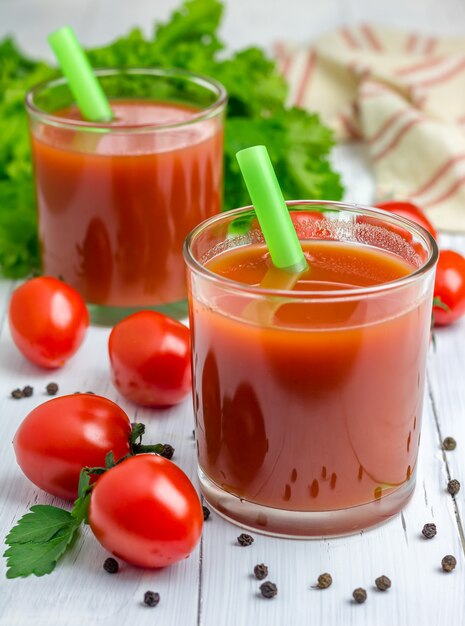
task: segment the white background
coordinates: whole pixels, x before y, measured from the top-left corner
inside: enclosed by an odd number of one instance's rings
[[[237,48],[253,44],[268,46],[281,37],[303,43],[315,36],[342,25],[355,24],[362,21],[415,29],[430,34],[465,34],[465,3],[461,0],[227,0],[223,26],[221,32],[229,46]],[[134,26],[139,26],[150,34],[154,20],[165,20],[172,10],[179,5],[178,0],[0,0],[0,34],[13,32],[26,51],[39,55],[49,55],[46,43],[46,34],[66,23],[74,27],[81,41],[87,45],[100,45],[125,32]]]

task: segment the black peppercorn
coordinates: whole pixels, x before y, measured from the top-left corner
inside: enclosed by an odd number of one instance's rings
[[[203,514],[204,521],[207,521],[209,518],[211,513],[209,509],[205,506],[202,506]]]
[[[161,451],[158,454],[163,457],[169,460],[172,459],[175,450],[174,447],[169,444],[163,444]]]
[[[259,580],[262,580],[266,578],[268,574],[268,568],[264,563],[255,565],[254,569],[254,573],[255,577]]]
[[[260,589],[261,595],[265,598],[269,599],[274,597],[277,595],[278,591],[276,584],[273,583],[269,581],[266,581],[260,585]]]
[[[437,532],[436,524],[432,523],[428,523],[426,524],[425,524],[422,530],[422,534],[426,539],[430,539],[436,536]]]
[[[355,601],[355,602],[360,604],[365,602],[367,598],[367,593],[365,589],[362,588],[358,588],[354,590],[352,595]]]
[[[459,481],[455,479],[453,479],[448,482],[447,487],[447,491],[452,495],[456,495],[459,491],[461,486]]]
[[[237,537],[237,540],[240,546],[250,546],[254,541],[253,537],[251,535],[244,533],[243,533]]]
[[[376,578],[375,580],[375,584],[379,591],[385,591],[391,587],[391,581],[387,576],[383,575],[381,576]]]
[[[448,572],[450,572],[454,570],[456,566],[457,562],[454,556],[450,555],[447,555],[442,559],[441,564],[443,571]]]
[[[144,595],[144,604],[150,607],[154,607],[157,606],[160,600],[160,596],[159,593],[151,591],[146,591]]]
[[[103,567],[105,571],[111,574],[117,573],[119,568],[119,564],[118,563],[114,558],[110,557],[104,561]]]
[[[325,589],[331,586],[332,582],[332,576],[328,573],[323,573],[318,577],[317,588],[321,589]]]
[[[24,387],[22,391],[23,397],[31,397],[33,394],[33,387],[32,387],[28,385]]]
[[[53,382],[51,382],[47,384],[46,389],[47,394],[52,396],[57,394],[59,388],[57,383]]]
[[[92,395],[96,395],[94,391],[87,391],[84,393]]]
[[[452,437],[446,437],[443,441],[443,449],[449,451],[451,451],[455,449],[457,444],[455,439]]]
[[[15,399],[20,399],[23,397],[23,393],[21,389],[18,388],[18,389],[13,390],[11,393],[11,397]]]

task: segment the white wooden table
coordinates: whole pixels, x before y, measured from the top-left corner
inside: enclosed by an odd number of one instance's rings
[[[319,541],[290,541],[256,535],[254,545],[243,549],[235,541],[241,530],[213,514],[205,525],[201,543],[188,560],[164,570],[146,571],[123,565],[117,575],[111,576],[101,568],[106,555],[87,528],[53,574],[40,578],[6,581],[4,559],[0,559],[0,626],[122,626],[127,624],[177,626],[296,626],[315,624],[326,626],[465,625],[465,618],[465,384],[465,320],[436,333],[436,349],[430,349],[417,487],[413,498],[403,513],[381,527],[347,538]],[[79,353],[60,371],[47,374],[25,361],[12,344],[6,317],[7,303],[15,283],[0,280],[0,540],[33,503],[63,504],[33,487],[16,466],[11,441],[20,421],[33,407],[46,400],[44,385],[53,380],[60,385],[60,394],[89,389],[115,400],[134,418],[147,424],[148,440],[170,442],[176,450],[174,459],[195,482],[195,445],[192,437],[193,417],[190,401],[163,413],[138,408],[121,399],[109,381],[106,346],[109,329],[92,327]],[[236,47],[256,42],[266,46],[279,36],[302,40],[346,21],[368,20],[452,33],[465,33],[465,7],[460,0],[393,0],[388,4],[383,0],[328,0],[324,2],[293,0],[291,12],[288,3],[263,0],[230,0],[224,30],[226,39]],[[136,22],[148,27],[154,18],[165,18],[175,0],[119,2],[112,0],[82,0],[78,3],[55,0],[2,0],[0,7],[0,33],[15,31],[26,49],[35,53],[45,53],[44,35],[65,22],[74,24],[85,43],[102,43]],[[333,162],[343,173],[347,200],[370,203],[373,182],[362,146],[349,146],[336,149]],[[254,564],[264,562],[269,566],[269,579],[278,585],[278,597],[267,601],[258,594],[259,583],[252,575]],[[441,244],[465,253],[465,237],[441,235]],[[162,601],[152,610],[141,604],[145,590],[159,591]],[[334,582],[327,591],[312,589],[320,572],[331,572]],[[28,384],[34,386],[34,396],[17,401],[10,398],[11,390]],[[454,554],[458,562],[455,572],[445,575],[440,566],[443,555]],[[392,588],[384,594],[374,588],[374,579],[384,573],[392,579]],[[464,486],[454,500],[446,491],[447,480],[452,477],[464,482]],[[420,534],[425,522],[435,522],[438,535],[428,542]],[[367,588],[367,603],[356,606],[351,596],[354,587]],[[449,434],[459,442],[454,452],[442,452],[440,441]],[[256,17],[268,6],[266,23]]]

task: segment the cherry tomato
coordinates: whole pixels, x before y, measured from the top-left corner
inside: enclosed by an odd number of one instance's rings
[[[436,273],[434,293],[434,298],[440,298],[442,303],[447,309],[436,306],[433,307],[433,313],[435,325],[442,326],[450,324],[465,314],[465,258],[457,252],[450,250],[440,250]]]
[[[47,368],[61,367],[77,350],[83,341],[89,322],[89,316],[84,301],[78,292],[65,283],[52,277],[37,277],[26,282],[14,291],[9,305],[9,320],[12,337],[16,345],[23,355],[35,364]]]
[[[123,396],[137,404],[148,406],[169,406],[179,402],[191,391],[190,336],[189,329],[179,322],[154,311],[141,311],[124,319],[113,328],[109,340],[109,353],[113,383]]]
[[[124,411],[110,400],[93,394],[76,394],[55,398],[40,405],[29,413],[18,428],[13,443],[17,461],[25,475],[36,485],[50,494],[69,500],[76,500],[80,471],[84,466],[99,467],[105,466],[105,455],[112,450],[116,461],[130,452],[129,438],[131,431],[130,420]]]
[[[437,233],[434,227],[422,209],[410,202],[398,201],[383,201],[376,204],[375,206],[379,208],[396,214],[415,222],[423,227],[437,240]]]
[[[89,520],[93,533],[102,545],[117,557],[137,566],[155,568],[170,565],[189,556],[197,544],[202,531],[203,515],[201,504],[195,488],[181,469],[169,460],[154,454],[142,454],[124,460],[100,477],[92,492],[89,511]]]
[[[300,239],[331,239],[331,232],[328,228],[328,224],[323,213],[315,210],[299,210],[290,213],[293,224]]]

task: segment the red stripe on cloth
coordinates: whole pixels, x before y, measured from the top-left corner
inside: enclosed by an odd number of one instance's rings
[[[279,41],[278,41],[273,45],[274,49],[275,57],[276,55],[278,61],[280,61],[285,55],[286,54],[283,42]]]
[[[316,54],[314,50],[309,50],[307,54],[306,64],[304,70],[298,90],[295,98],[295,102],[297,106],[302,106],[304,101],[306,92],[309,84],[315,64],[316,58]]]
[[[400,68],[395,71],[396,75],[401,76],[419,71],[433,67],[443,62],[447,57],[437,57],[437,58],[424,61],[414,64],[410,66]]]
[[[348,63],[347,68],[352,72],[359,78],[366,78],[371,75],[371,68],[367,65],[357,61]]]
[[[385,133],[395,122],[409,111],[408,109],[402,109],[395,112],[390,116],[388,118],[385,122],[367,141],[370,144],[372,144],[382,137]]]
[[[285,59],[286,53],[285,48],[283,42],[279,41],[277,41],[273,46],[273,51],[276,58],[277,63],[280,65],[282,64],[284,57]]]
[[[290,71],[292,63],[292,56],[289,52],[286,57],[283,61],[281,68],[282,74],[283,74],[284,78],[288,78]]]
[[[349,117],[344,113],[340,112],[339,117],[346,131],[350,138],[355,139],[360,139],[361,137],[359,130],[353,124]]]
[[[277,59],[279,68],[284,78],[287,78],[288,76],[291,65],[292,57],[291,53],[289,53],[281,42],[277,42],[275,46],[275,52]]]
[[[380,89],[378,90],[372,90],[368,91],[363,94],[363,98],[369,99],[370,98],[378,97],[385,94],[388,90],[384,90]]]
[[[424,51],[425,54],[431,54],[436,46],[437,43],[437,39],[433,37],[429,37],[426,42],[425,48]]]
[[[461,161],[465,159],[465,154],[459,154],[449,159],[441,165],[429,179],[419,188],[411,195],[414,197],[422,195],[432,187],[452,166]]]
[[[389,93],[393,92],[389,89],[380,85],[370,85],[366,87],[362,87],[360,94],[360,99],[375,97]]]
[[[394,137],[390,143],[380,152],[372,157],[374,161],[379,160],[384,157],[395,148],[402,138],[411,128],[419,123],[424,120],[417,118],[407,122],[398,132]]]
[[[374,32],[370,26],[363,23],[360,28],[366,39],[372,48],[374,50],[379,52],[383,49],[381,44]]]
[[[353,49],[359,48],[358,42],[357,42],[352,33],[348,28],[343,28],[340,30],[340,34],[343,39],[348,46]]]
[[[453,194],[457,192],[460,187],[465,183],[465,176],[462,176],[455,181],[449,189],[440,196],[428,202],[422,204],[423,208],[427,208],[445,201],[450,198]]]
[[[451,68],[446,72],[436,77],[415,82],[415,86],[427,86],[445,81],[464,70],[465,68],[465,57],[459,64]]]
[[[406,43],[406,51],[409,52],[413,52],[414,49],[418,40],[418,35],[412,33],[409,36]]]

